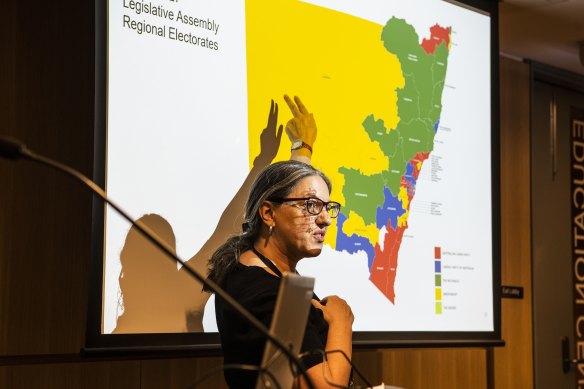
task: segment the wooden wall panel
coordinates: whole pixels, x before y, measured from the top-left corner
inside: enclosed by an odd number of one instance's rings
[[[0,388],[21,389],[105,389],[140,389],[141,382],[140,377],[140,361],[131,361],[129,362],[109,362],[39,365],[11,366],[0,367]]]
[[[498,389],[533,388],[531,274],[530,170],[530,72],[529,65],[511,59],[500,57],[501,88],[501,219],[501,243],[502,247],[501,276],[503,285],[523,286],[524,290],[524,298],[520,300],[512,299],[502,299],[502,336],[507,346],[493,350],[494,387]]]
[[[226,389],[227,386],[223,377],[223,371],[221,370],[222,358],[214,358],[187,359],[177,360],[155,361],[142,361],[142,389],[156,389],[160,388],[177,389],[184,389],[191,386],[207,374],[211,374],[208,378],[198,384],[196,389]]]
[[[422,350],[389,350],[382,352],[382,381],[387,385],[392,385],[409,389],[465,389],[469,388],[478,389],[487,389],[487,376],[486,349],[424,349]]]
[[[359,371],[363,374],[367,381],[373,385],[381,383],[383,381],[382,370],[383,355],[381,351],[377,350],[367,351],[360,351],[358,350],[353,352],[353,362]],[[355,373],[353,377],[355,384],[364,385],[364,383]]]
[[[12,162],[0,160],[0,311],[0,355],[13,354],[78,352],[83,342],[87,289],[87,271],[89,260],[91,193],[61,174],[25,161]],[[0,76],[0,133],[21,139],[32,149],[78,168],[88,175],[92,171],[93,82],[93,2],[66,1],[57,3],[37,2],[7,2],[0,13],[2,72]]]

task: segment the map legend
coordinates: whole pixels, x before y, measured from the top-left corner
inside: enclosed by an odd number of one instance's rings
[[[442,289],[441,260],[441,247],[434,247],[435,281],[435,286],[436,314],[442,314]]]

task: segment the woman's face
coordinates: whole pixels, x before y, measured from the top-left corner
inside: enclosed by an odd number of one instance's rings
[[[331,219],[325,208],[317,215],[310,214],[306,208],[306,201],[300,200],[277,204],[274,208],[273,214],[275,225],[271,238],[280,251],[290,259],[297,260],[306,257],[313,257],[320,254],[327,229],[331,223]],[[318,175],[307,177],[301,180],[286,198],[302,198],[315,197],[325,202],[330,201],[328,188],[324,180]]]

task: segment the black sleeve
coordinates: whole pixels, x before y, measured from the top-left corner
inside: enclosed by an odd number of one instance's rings
[[[328,330],[328,326],[323,316],[322,311],[312,306],[311,305],[307,325],[302,345],[301,352],[307,354],[302,360],[306,367],[308,369],[323,362],[323,355],[320,351],[324,351],[326,344]]]

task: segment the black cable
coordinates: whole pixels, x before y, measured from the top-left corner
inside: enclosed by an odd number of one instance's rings
[[[351,366],[354,372],[359,376],[361,380],[365,383],[366,387],[370,388],[373,387],[373,386],[357,368],[355,364],[353,364],[351,360],[348,356],[344,351],[339,349],[334,349],[336,350],[330,350],[325,352],[325,354],[340,353],[341,353],[346,360]]]
[[[322,367],[323,377],[326,383],[331,386],[342,389],[349,389],[349,385],[341,385],[333,382],[328,378],[327,369],[328,360],[327,359],[327,353],[322,350],[318,350],[322,355],[323,356],[323,360]],[[352,367],[352,364],[349,360],[349,363]]]
[[[322,355],[323,359],[323,376],[325,380],[329,385],[340,388],[348,388],[348,386],[343,386],[332,382],[327,378],[326,371],[327,355],[334,353],[341,353],[347,362],[351,365],[352,369],[360,378],[365,384],[367,388],[372,388],[373,386],[357,368],[355,364],[351,360],[346,353],[342,350],[338,349],[326,351],[318,349],[320,350],[313,350],[302,353],[298,355],[298,358],[301,359],[306,356],[318,354]]]
[[[318,354],[322,356],[322,371],[323,377],[326,383],[331,386],[338,388],[345,389],[346,389],[350,388],[346,385],[340,385],[333,382],[328,379],[327,376],[326,370],[327,362],[326,354],[324,350],[319,349],[317,350],[313,350],[305,352],[299,355],[299,358],[302,358],[306,356]],[[349,363],[352,367],[352,364],[349,360]]]
[[[277,389],[281,389],[281,386],[276,379],[273,374],[270,373],[269,366],[263,369],[259,366],[254,365],[236,364],[225,364],[210,370],[204,375],[185,389],[194,389],[215,374],[220,371],[235,369],[250,371],[257,371],[260,378],[263,374],[267,375],[275,385]],[[372,385],[356,367],[348,357],[346,353],[342,350],[338,349],[328,351],[318,350],[314,350],[302,353],[297,357],[300,359],[306,356],[318,354],[323,357],[323,365],[326,364],[326,358],[328,354],[337,353],[341,353],[347,361],[352,367],[354,372],[358,375],[365,384],[367,388],[372,388]],[[350,386],[344,386],[336,384],[328,380],[324,374],[325,380],[329,385],[340,388],[350,388]],[[290,361],[290,368],[294,375],[296,376],[295,366]],[[265,379],[264,382],[264,386],[269,387],[265,385]]]
[[[33,152],[20,142],[4,136],[0,136],[0,155],[10,159],[16,159],[21,156],[63,172],[77,179],[87,186],[104,201],[138,229],[140,233],[168,255],[169,259],[179,262],[193,278],[206,286],[216,294],[227,302],[231,307],[278,347],[291,359],[305,377],[310,388],[314,389],[314,386],[303,365],[297,357],[278,339],[272,335],[264,325],[214,282],[206,278],[190,267],[174,253],[171,247],[142,222],[133,220],[125,211],[107,197],[106,193],[92,181],[75,169]]]
[[[263,374],[267,375],[270,379],[271,380],[270,382],[274,383],[276,387],[276,389],[282,389],[280,384],[272,373],[267,369],[261,369],[258,374],[258,379],[260,379],[261,378],[265,388],[270,388],[270,385],[267,380],[263,378]]]

